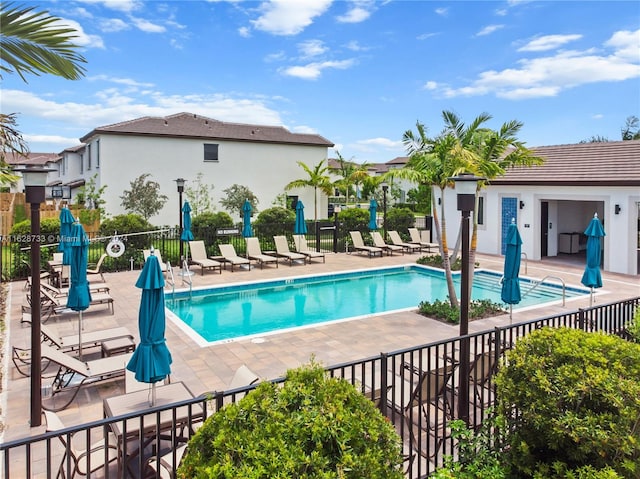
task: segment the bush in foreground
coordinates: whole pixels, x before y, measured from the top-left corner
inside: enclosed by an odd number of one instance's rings
[[[210,417],[191,440],[178,471],[180,478],[253,479],[284,478],[317,479],[352,479],[361,478],[402,479],[400,440],[393,427],[381,414],[371,401],[361,394],[350,383],[338,378],[329,378],[320,365],[312,365],[288,371],[286,381],[280,386],[266,381],[237,403],[229,405]]]

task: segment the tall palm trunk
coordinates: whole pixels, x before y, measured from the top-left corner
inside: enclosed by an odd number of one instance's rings
[[[459,308],[459,303],[453,280],[447,243],[446,222],[444,211],[445,211],[445,201],[444,188],[440,186],[441,198],[441,209],[442,223],[438,220],[437,207],[433,203],[434,225],[435,223],[437,233],[440,239],[440,252],[443,262],[443,266],[447,283],[448,293],[451,306],[455,308]]]

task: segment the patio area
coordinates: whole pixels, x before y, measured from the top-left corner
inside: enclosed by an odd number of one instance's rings
[[[458,335],[458,326],[428,319],[413,312],[403,312],[376,316],[265,336],[257,340],[240,340],[200,348],[172,322],[167,320],[167,344],[173,357],[171,381],[182,382],[195,394],[226,389],[238,366],[246,364],[263,379],[279,377],[288,369],[309,361],[312,356],[326,366],[452,337]],[[22,304],[26,304],[24,282],[10,284],[7,308],[7,336],[4,372],[5,382],[2,395],[2,420],[5,424],[4,441],[41,433],[45,426],[30,428],[29,423],[29,379],[20,375],[10,361],[11,346],[28,347],[30,339],[30,328],[20,323]],[[210,285],[226,284],[414,263],[419,254],[396,255],[370,259],[364,254],[326,254],[326,262],[289,266],[283,263],[278,267],[226,270],[221,273],[210,272],[200,275],[199,267],[192,277],[194,288]],[[141,271],[104,274],[115,302],[115,316],[102,305],[93,306],[84,313],[85,331],[124,326],[138,337],[137,317],[141,291],[133,285]],[[124,381],[115,381],[102,385],[84,388],[68,408],[58,413],[66,425],[75,425],[103,418],[103,399],[124,393]],[[640,292],[640,277],[603,273],[603,288],[597,292],[595,305],[637,296]],[[552,261],[534,262],[522,263],[521,275],[537,279],[550,275],[562,277],[568,286],[579,286],[584,267]],[[513,322],[557,314],[589,306],[589,296],[569,301],[565,307],[558,305],[514,311]],[[54,326],[63,334],[77,334],[77,312],[52,317],[46,324]],[[470,322],[470,332],[481,331],[509,323],[509,314]],[[502,272],[504,259],[499,256],[478,255],[477,260],[482,268]],[[175,269],[176,289],[181,287],[181,279]],[[99,349],[93,357],[100,356]]]

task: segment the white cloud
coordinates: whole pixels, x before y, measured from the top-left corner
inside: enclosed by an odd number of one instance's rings
[[[111,19],[107,19],[101,20],[99,24],[101,31],[106,32],[115,32],[127,30],[131,27],[127,23],[120,19],[113,18]]]
[[[371,151],[372,146],[373,147],[377,148],[394,149],[402,146],[402,141],[397,141],[382,137],[377,137],[375,138],[367,139],[358,141],[355,143],[364,149],[362,150]]]
[[[431,81],[427,81],[424,86],[424,89],[431,90],[436,90],[438,87],[439,86],[437,82]]]
[[[370,17],[375,8],[375,2],[370,0],[352,0],[350,3],[350,7],[346,14],[336,17],[337,21],[341,23],[359,23],[364,21]]]
[[[476,35],[477,36],[485,36],[491,34],[500,29],[504,28],[504,25],[500,24],[495,24],[493,25],[489,25],[481,29]]]
[[[140,30],[144,32],[151,33],[162,33],[166,31],[166,29],[164,26],[153,23],[145,19],[139,18],[131,18],[134,25]]]
[[[22,134],[24,140],[29,144],[31,149],[33,149],[35,144],[59,145],[61,150],[73,146],[80,144],[78,137],[66,137],[58,135],[38,135]]]
[[[62,18],[51,24],[52,28],[66,27],[74,30],[72,41],[74,44],[83,47],[105,49],[102,38],[97,35],[93,35],[85,33],[81,25],[77,22],[73,20]]]
[[[247,27],[240,27],[238,30],[238,32],[241,37],[248,38],[251,36],[251,32],[249,28]]]
[[[345,45],[346,48],[352,51],[366,51],[370,49],[361,45],[360,45],[358,41],[354,40],[352,40]]]
[[[129,13],[133,11],[139,10],[143,6],[143,2],[139,0],[76,0],[82,3],[103,5],[106,8],[123,12]]]
[[[264,61],[269,63],[273,62],[282,61],[286,59],[286,55],[284,51],[280,51],[278,52],[272,53],[265,56]]]
[[[297,46],[301,53],[303,58],[309,58],[321,55],[327,51],[327,48],[321,40],[308,40],[298,44]]]
[[[593,114],[592,117],[592,119],[596,119],[598,120],[603,118],[605,116],[602,114]]]
[[[135,80],[127,78],[110,77],[106,75],[96,75],[87,78],[87,80],[92,81],[104,81],[123,85],[135,87],[151,88],[154,87],[154,84],[150,83],[139,82]]]
[[[319,78],[323,70],[330,68],[337,69],[346,69],[352,66],[356,62],[350,59],[349,60],[335,61],[316,62],[301,66],[294,66],[281,69],[281,73],[287,76],[291,76],[303,79],[315,80],[315,79]]]
[[[495,12],[496,15],[499,16],[506,16],[508,12],[507,9],[497,9]]]
[[[439,7],[434,10],[436,14],[442,16],[446,17],[448,15],[449,9],[450,8],[443,7]]]
[[[258,19],[250,22],[256,29],[276,35],[295,35],[301,32],[312,23],[314,17],[324,14],[331,5],[332,0],[270,0],[262,3],[258,9],[263,13]]]
[[[3,106],[9,111],[20,111],[22,115],[37,117],[49,123],[61,122],[69,132],[77,132],[77,137],[65,146],[77,144],[77,138],[85,134],[92,128],[103,125],[121,122],[123,118],[135,119],[144,116],[164,116],[173,114],[177,111],[186,111],[224,121],[276,125],[282,125],[282,121],[278,112],[268,107],[266,102],[270,99],[256,98],[236,98],[230,95],[219,94],[211,95],[168,95],[160,91],[148,91],[138,96],[126,95],[116,88],[99,91],[96,95],[97,101],[75,102],[62,102],[39,96],[27,91],[17,90],[7,90],[3,96]],[[39,133],[23,131],[23,134],[34,136]],[[57,93],[50,98],[60,98]]]
[[[298,125],[300,126],[291,127],[290,130],[296,133],[307,134],[317,134],[317,129],[314,128],[306,125]]]
[[[556,49],[561,46],[572,41],[578,40],[582,38],[582,35],[578,34],[568,34],[564,35],[545,35],[532,40],[525,45],[519,48],[518,51],[544,51]]]
[[[493,70],[482,72],[476,80],[465,86],[456,88],[438,84],[438,90],[444,97],[475,96],[493,94],[497,97],[508,99],[522,99],[555,96],[565,90],[592,83],[623,81],[640,77],[640,60],[637,54],[640,49],[640,33],[623,31],[614,33],[604,45],[614,49],[609,55],[600,54],[594,49],[582,51],[564,51],[552,56],[519,60],[517,67],[509,68],[499,71]]]
[[[439,35],[439,33],[435,33],[433,32],[431,33],[427,33],[421,34],[416,37],[418,41],[419,40],[425,40],[432,37]]]

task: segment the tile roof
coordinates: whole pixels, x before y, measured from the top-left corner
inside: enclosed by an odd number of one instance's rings
[[[30,152],[26,158],[22,156],[15,154],[12,152],[7,152],[5,160],[10,165],[36,165],[41,166],[51,162],[56,162],[61,159],[60,155],[53,153],[46,153]]]
[[[111,134],[157,136],[164,136],[178,138],[197,138],[215,140],[225,140],[290,144],[311,145],[332,147],[333,143],[320,135],[293,133],[283,127],[275,126],[255,125],[224,122],[189,113],[181,113],[162,117],[144,117],[132,120],[96,128],[79,140],[85,143],[92,136],[100,134]]]
[[[640,139],[631,141],[603,142],[548,146],[531,148],[535,155],[545,158],[544,164],[530,167],[511,167],[504,176],[491,180],[492,185],[553,185],[582,186],[587,185],[640,186]]]

